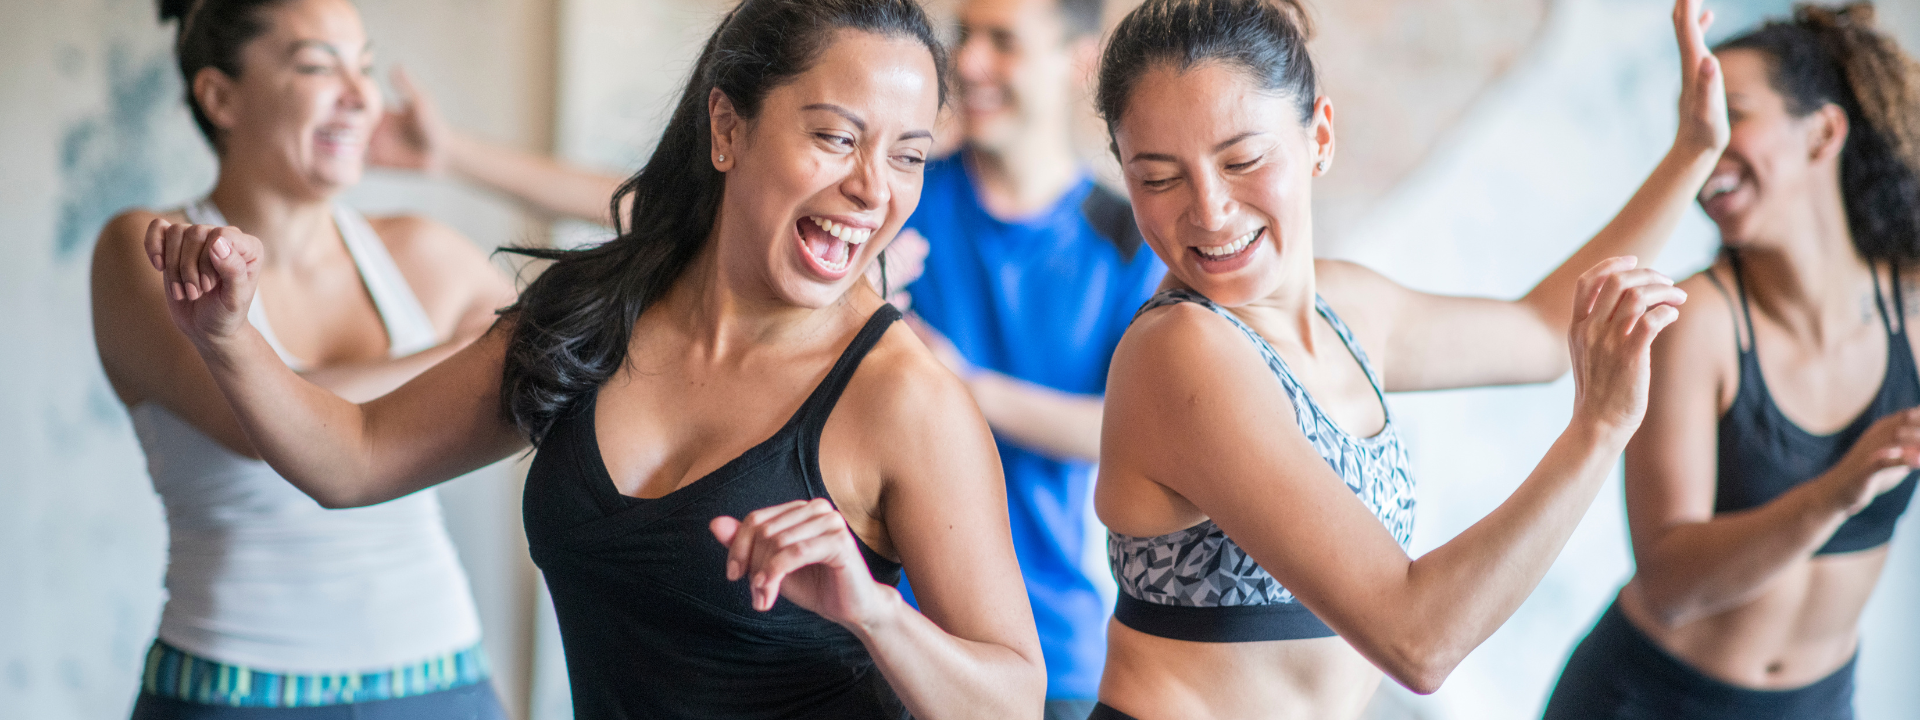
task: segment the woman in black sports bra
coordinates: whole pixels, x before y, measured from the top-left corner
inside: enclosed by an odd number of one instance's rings
[[[1656,342],[1647,421],[1626,452],[1626,491],[1637,573],[1574,652],[1546,709],[1550,720],[1657,717],[1825,720],[1850,718],[1859,617],[1884,568],[1887,541],[1914,493],[1920,446],[1920,382],[1907,323],[1920,242],[1920,72],[1889,38],[1873,29],[1870,5],[1831,10],[1802,5],[1793,15],[1727,41],[1714,50],[1725,68],[1733,138],[1699,199],[1722,233],[1725,249],[1715,265],[1680,286],[1698,295],[1725,299],[1726,312],[1690,311]]]
[[[632,207],[615,240],[579,251],[519,251],[554,261],[481,340],[382,399],[354,406],[291,373],[245,319],[258,269],[259,241],[230,228],[174,227],[148,237],[147,253],[188,291],[168,301],[173,320],[194,343],[263,459],[327,507],[365,506],[404,495],[535,445],[524,505],[530,550],[550,584],[566,650],[576,715],[582,718],[1004,718],[1040,715],[1045,687],[1041,655],[1007,530],[1003,484],[989,431],[967,394],[860,276],[914,209],[944,87],[945,55],[914,0],[744,0],[710,37],[654,155],[610,202]],[[910,608],[892,585],[910,575],[921,610]]]

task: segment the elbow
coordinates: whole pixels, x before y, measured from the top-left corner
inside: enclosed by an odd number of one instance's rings
[[[1417,640],[1394,648],[1383,662],[1378,663],[1382,671],[1409,690],[1420,695],[1429,695],[1439,690],[1444,682],[1463,659],[1471,647],[1461,650],[1451,647],[1452,643],[1429,640]]]
[[[328,510],[336,510],[358,508],[378,504],[382,499],[366,496],[365,494],[349,492],[344,489],[328,489],[296,484],[296,487],[313,499],[321,507]]]

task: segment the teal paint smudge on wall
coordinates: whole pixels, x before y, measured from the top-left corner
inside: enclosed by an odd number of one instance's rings
[[[70,123],[62,134],[59,151],[61,203],[55,241],[55,261],[69,262],[87,252],[105,222],[122,209],[164,201],[159,195],[165,170],[161,164],[162,130],[175,124],[174,113],[184,113],[181,87],[170,58],[165,53],[136,58],[125,46],[110,47],[106,64],[110,95],[105,111]]]

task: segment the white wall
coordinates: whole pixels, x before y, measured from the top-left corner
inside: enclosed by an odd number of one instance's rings
[[[93,350],[88,309],[87,268],[94,238],[105,219],[126,206],[174,206],[212,186],[213,159],[189,120],[171,53],[171,28],[158,25],[152,0],[7,1],[0,9],[0,217],[7,218],[0,265],[0,348],[0,491],[0,718],[123,718],[136,692],[140,660],[157,624],[166,538],[162,516],[124,410],[108,388]],[[360,3],[384,66],[401,59],[440,94],[453,121],[500,139],[544,147],[550,113],[552,4],[543,0],[367,0]],[[518,519],[518,475],[504,465],[449,483],[442,494],[449,524],[476,591],[501,694],[519,718],[525,706],[534,581]],[[349,194],[350,202],[372,211],[421,210],[462,230],[484,247],[542,237],[545,230],[494,199],[419,179],[376,177]]]

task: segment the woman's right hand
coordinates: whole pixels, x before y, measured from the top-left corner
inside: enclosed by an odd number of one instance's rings
[[[1702,154],[1709,153],[1717,157],[1730,141],[1730,126],[1727,112],[1724,80],[1718,63],[1705,41],[1705,33],[1715,18],[1711,11],[1701,11],[1702,0],[1677,0],[1672,15],[1681,58],[1682,91],[1679,106],[1679,126],[1675,141],[1676,149]]]
[[[1881,418],[1870,426],[1839,461],[1822,477],[1836,492],[1836,501],[1849,516],[1863,510],[1877,497],[1899,485],[1913,469],[1920,466],[1920,408],[1911,408]]]
[[[1605,436],[1623,446],[1644,418],[1651,377],[1650,347],[1658,333],[1680,317],[1678,307],[1686,301],[1686,292],[1674,286],[1670,279],[1650,269],[1637,269],[1637,258],[1625,255],[1600,262],[1579,279],[1575,294],[1574,321],[1569,331],[1569,348],[1576,388],[1576,420],[1595,423]]]
[[[248,310],[256,288],[263,254],[260,240],[233,227],[178,224],[157,217],[147,227],[144,249],[155,269],[161,272],[168,313],[176,326],[199,348],[235,337],[247,322]]]

